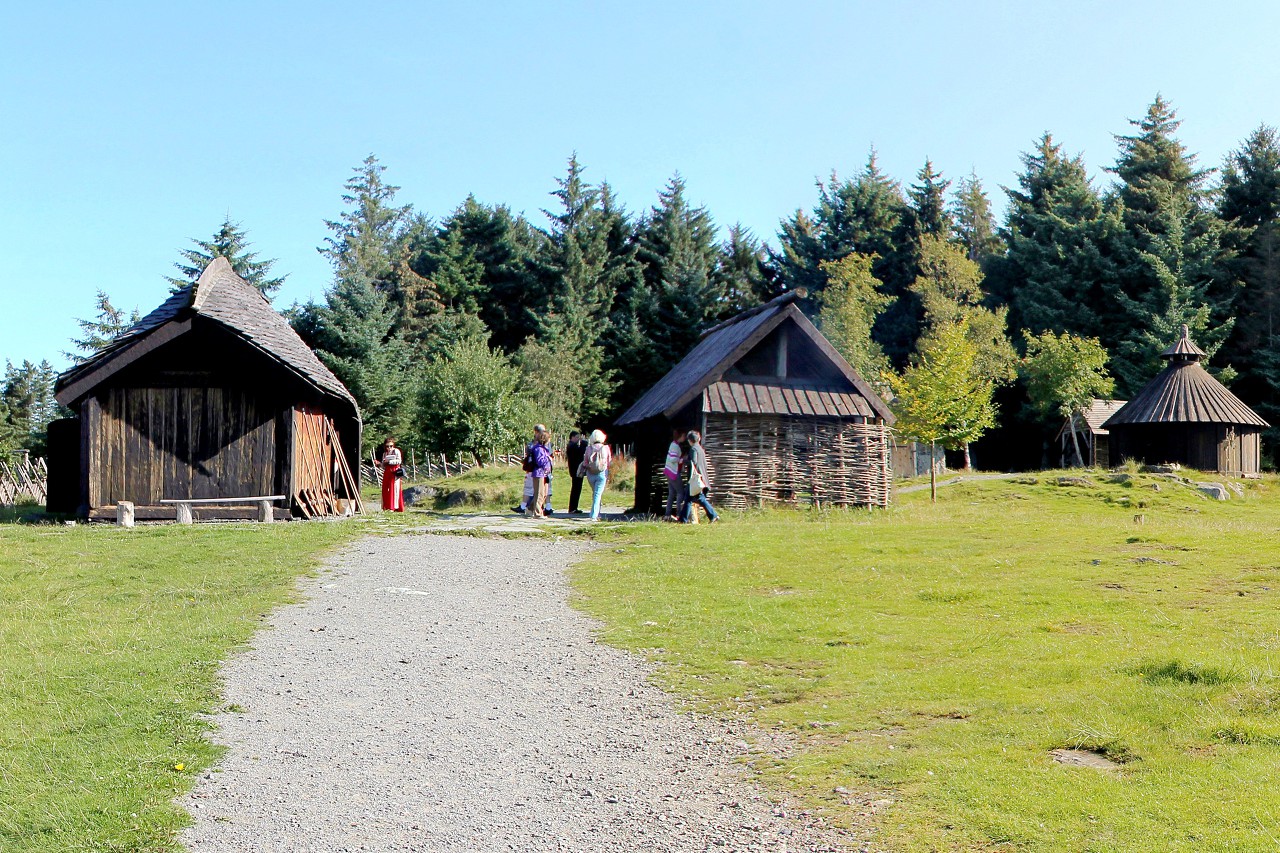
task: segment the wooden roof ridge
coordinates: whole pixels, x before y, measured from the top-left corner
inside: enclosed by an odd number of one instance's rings
[[[319,359],[261,292],[236,274],[226,258],[214,258],[195,283],[172,294],[160,305],[99,353],[63,373],[56,382],[57,399],[65,405],[74,402],[132,362],[159,346],[190,331],[193,318],[201,317],[219,324],[253,347],[282,365],[311,385],[349,403],[359,416],[357,404],[347,388]]]
[[[661,378],[614,423],[620,426],[659,416],[671,417],[698,396],[783,322],[791,320],[837,368],[867,402],[876,415],[891,425],[895,419],[888,407],[875,391],[839,353],[794,303],[804,294],[800,291],[792,291],[769,302],[745,311],[709,330],[686,356]]]
[[[795,290],[788,291],[773,299],[761,304],[747,309],[706,330],[699,337],[699,341],[732,325],[750,318],[758,314],[796,301],[806,296],[808,291],[804,288],[799,288]]]

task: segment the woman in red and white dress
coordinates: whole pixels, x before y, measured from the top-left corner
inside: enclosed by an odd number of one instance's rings
[[[404,502],[401,484],[403,458],[394,438],[388,437],[384,443],[380,460],[382,468],[382,511],[404,512]]]

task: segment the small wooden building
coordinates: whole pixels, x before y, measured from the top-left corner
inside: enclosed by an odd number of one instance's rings
[[[660,515],[666,496],[666,481],[661,472],[674,427],[700,430],[707,455],[712,499],[717,504],[737,509],[775,504],[819,503],[826,505],[887,506],[892,486],[890,427],[894,419],[887,406],[796,306],[796,292],[744,312],[705,333],[698,345],[615,422],[634,434],[636,461],[636,509]]]
[[[214,259],[194,285],[175,294],[97,355],[61,375],[55,387],[57,400],[74,411],[78,417],[51,430],[51,458],[78,481],[78,506],[52,508],[97,518],[113,517],[118,500],[134,502],[138,518],[175,518],[175,509],[161,500],[204,500],[286,495],[287,502],[277,503],[276,517],[338,513],[341,501],[357,498],[344,471],[358,471],[361,422],[355,399],[259,292],[236,275],[225,258]],[[229,503],[198,506],[195,517],[214,518],[253,517],[255,506]]]
[[[1128,457],[1146,463],[1177,463],[1200,470],[1247,476],[1260,472],[1260,436],[1267,423],[1208,373],[1200,363],[1206,354],[1190,340],[1188,329],[1184,324],[1181,339],[1161,355],[1169,364],[1131,400],[1102,425],[1110,432],[1110,456],[1113,465]]]
[[[1110,441],[1109,431],[1103,427],[1104,422],[1121,409],[1128,402],[1121,400],[1095,399],[1065,420],[1057,435],[1061,452],[1060,463],[1063,468],[1077,465],[1075,451],[1078,444],[1084,467],[1097,468],[1111,468]],[[1072,432],[1076,434],[1073,440]]]

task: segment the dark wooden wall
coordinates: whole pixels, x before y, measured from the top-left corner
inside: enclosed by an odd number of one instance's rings
[[[110,506],[124,499],[140,505],[157,505],[161,499],[239,497],[280,493],[284,487],[282,467],[277,464],[277,436],[287,412],[244,391],[226,388],[159,388],[115,387],[85,401],[83,416],[84,438],[88,460],[88,507]]]
[[[1199,470],[1231,474],[1257,474],[1260,470],[1260,430],[1256,427],[1209,423],[1193,424],[1145,424],[1119,425],[1110,429],[1109,461],[1114,466],[1129,458],[1148,463],[1178,463]]]

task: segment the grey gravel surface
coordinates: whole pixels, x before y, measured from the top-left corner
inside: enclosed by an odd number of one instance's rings
[[[636,657],[594,641],[594,622],[569,608],[563,570],[586,546],[562,542],[441,536],[366,538],[339,555],[306,588],[303,602],[279,610],[247,651],[224,667],[226,712],[216,716],[216,739],[230,750],[184,802],[196,821],[181,837],[191,851],[831,851],[855,849],[853,836],[822,826],[820,819],[771,801],[751,782],[738,759],[751,748],[736,724],[683,712],[648,680],[648,664]]]

